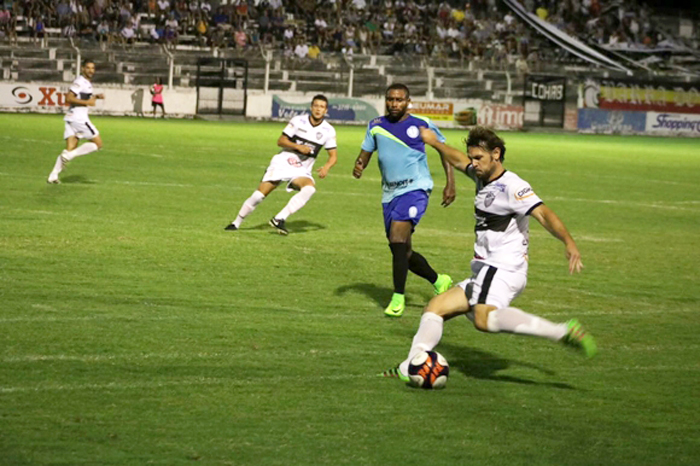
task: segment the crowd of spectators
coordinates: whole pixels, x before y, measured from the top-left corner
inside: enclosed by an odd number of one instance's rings
[[[14,0],[11,9],[0,9],[0,26],[10,37],[18,18],[24,18],[31,35],[39,40],[50,27],[65,37],[128,46],[138,41],[161,43],[173,47],[179,44],[231,48],[240,52],[263,47],[280,51],[288,59],[301,61],[316,60],[328,53],[341,53],[351,57],[354,53],[391,54],[414,58],[418,56],[440,60],[454,58],[466,61],[485,61],[497,68],[511,63],[524,73],[554,48],[497,0],[299,0],[284,1],[278,0]],[[519,0],[525,8],[570,34],[601,44],[612,44],[629,41],[653,47],[662,37],[655,27],[650,10],[634,1],[624,3],[613,0]]]

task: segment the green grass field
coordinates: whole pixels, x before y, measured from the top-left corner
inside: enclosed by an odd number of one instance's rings
[[[287,222],[292,234],[281,238],[266,223],[290,198],[284,190],[274,192],[236,233],[222,230],[256,186],[273,153],[283,123],[227,123],[94,117],[106,145],[103,151],[73,160],[57,186],[44,182],[63,146],[61,116],[0,114],[0,464],[76,464],[387,465],[655,465],[700,463],[700,285],[700,146],[698,140],[503,133],[508,149],[506,166],[530,182],[538,193],[562,218],[578,242],[586,268],[582,274],[569,277],[562,245],[532,221],[529,288],[513,305],[558,322],[577,316],[596,336],[601,352],[593,361],[545,340],[478,333],[465,318],[448,322],[439,349],[453,369],[445,391],[414,390],[376,375],[404,358],[432,288],[414,275],[408,278],[406,315],[398,320],[386,319],[382,311],[391,295],[391,261],[382,226],[379,173],[375,161],[358,182],[350,174],[364,134],[362,127],[338,127],[339,162],[308,205]],[[473,182],[458,176],[458,200],[446,210],[438,205],[443,179],[436,152],[430,154],[438,189],[414,237],[414,246],[439,270],[461,280],[468,274],[473,238]],[[465,132],[446,131],[449,144],[458,145]]]

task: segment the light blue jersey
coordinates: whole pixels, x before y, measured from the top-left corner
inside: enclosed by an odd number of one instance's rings
[[[428,167],[425,146],[420,136],[419,128],[426,127],[435,132],[442,143],[446,140],[436,126],[427,118],[408,114],[407,118],[394,124],[384,116],[373,119],[369,124],[361,149],[368,152],[378,152],[379,169],[381,173],[383,190],[382,203],[387,203],[396,197],[411,191],[422,190],[429,192],[433,189],[433,181]]]

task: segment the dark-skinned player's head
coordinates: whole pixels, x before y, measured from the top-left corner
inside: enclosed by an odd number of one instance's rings
[[[387,118],[391,121],[397,121],[404,117],[407,112],[410,99],[410,93],[408,87],[405,85],[400,83],[396,83],[389,86],[386,91],[385,99]]]

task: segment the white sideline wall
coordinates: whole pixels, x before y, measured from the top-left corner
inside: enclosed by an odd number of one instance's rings
[[[65,108],[65,95],[68,91],[70,83],[32,83],[8,82],[0,84],[0,110],[14,112],[63,113]],[[95,84],[93,90],[95,94],[104,94],[105,100],[96,100],[96,105],[90,108],[90,114],[96,114],[130,116],[135,116],[152,111],[150,87],[146,86],[103,85]],[[174,117],[182,117],[193,116],[196,112],[196,88],[174,88],[171,90],[165,89],[163,93],[164,105],[167,113]]]

